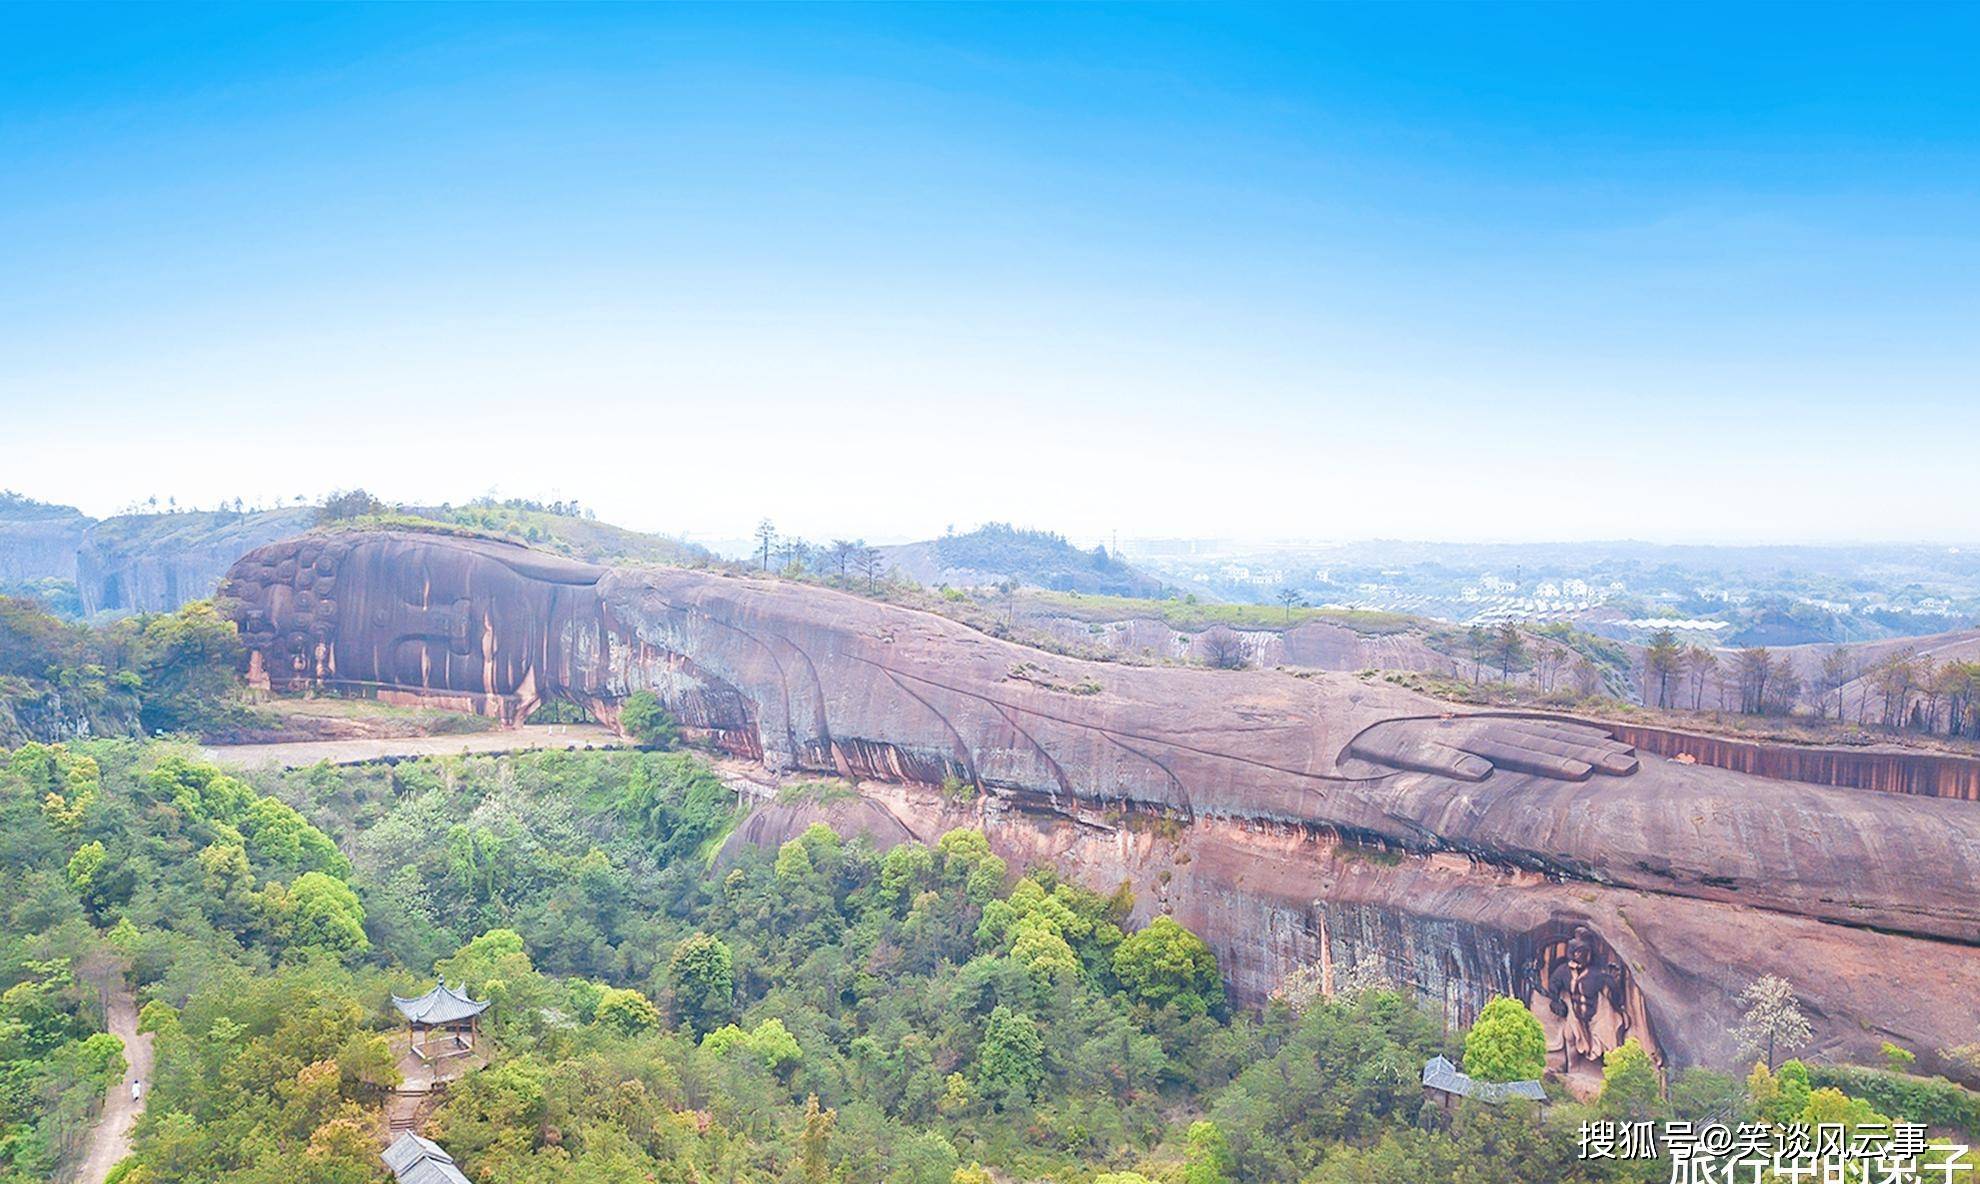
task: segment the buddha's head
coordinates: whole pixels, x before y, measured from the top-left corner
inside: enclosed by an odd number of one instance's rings
[[[596,587],[604,569],[493,540],[397,531],[354,535],[317,534],[262,547],[237,561],[221,591],[248,649],[249,675],[279,690],[309,686],[403,690],[423,693],[518,697],[534,702],[566,690],[581,672],[572,668],[584,632],[601,628]]]

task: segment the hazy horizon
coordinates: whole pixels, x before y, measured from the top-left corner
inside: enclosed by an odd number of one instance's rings
[[[1335,536],[1259,535],[1225,531],[1203,535],[1105,533],[1084,534],[1068,531],[1054,523],[995,516],[983,520],[949,524],[930,534],[828,530],[809,533],[779,526],[779,533],[819,540],[857,535],[874,546],[893,546],[928,541],[947,533],[967,533],[991,524],[1058,533],[1080,547],[1104,546],[1130,553],[1160,546],[1224,544],[1251,549],[1293,548],[1406,547],[1557,547],[1681,549],[1822,550],[1921,548],[1957,552],[1980,547],[1980,542],[1913,538],[1810,540],[1788,538],[1749,542],[1617,537],[1446,538],[1390,536]],[[575,499],[601,522],[676,538],[717,549],[726,547],[754,550],[753,531],[724,532],[685,523],[674,526],[639,526],[611,517],[578,494]],[[32,490],[0,486],[0,493],[13,493],[47,504],[67,506],[97,520],[133,514],[213,511],[217,506],[182,501],[175,507],[168,506],[169,493],[159,496],[157,507],[128,503],[97,508],[39,495]],[[409,506],[465,505],[479,497],[552,500],[522,491],[477,493],[470,498],[407,499],[390,497],[390,490],[367,490],[389,504]],[[289,499],[255,505],[250,498],[247,508],[269,510],[314,506],[335,489],[305,493],[303,503]]]
[[[1199,537],[1762,545],[1980,541],[1968,446],[1980,435],[1980,86],[1963,57],[1980,27],[1974,8],[1639,10],[1564,7],[214,8],[0,7],[0,390],[10,449],[0,486],[101,514],[153,495],[206,505],[360,486],[408,503],[500,495],[580,498],[610,522],[704,538],[742,537],[764,516],[795,535],[915,539],[996,519],[1057,530],[1076,540]]]

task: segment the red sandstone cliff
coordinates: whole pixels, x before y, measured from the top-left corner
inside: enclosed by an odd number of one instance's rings
[[[898,822],[927,838],[957,819],[951,806],[921,788],[952,777],[979,785],[992,843],[1018,863],[1050,857],[1104,888],[1127,878],[1145,909],[1169,909],[1213,940],[1241,998],[1260,999],[1296,964],[1346,965],[1370,956],[1463,1021],[1496,992],[1534,1000],[1566,1056],[1582,1063],[1632,1033],[1675,1062],[1730,1061],[1735,994],[1761,972],[1788,976],[1809,1002],[1825,1052],[1868,1056],[1886,1038],[1918,1050],[1926,1063],[1980,1029],[1980,811],[1972,803],[1785,781],[1660,758],[1587,724],[1454,710],[1396,687],[1340,676],[1125,667],[1042,655],[937,618],[803,585],[651,568],[598,569],[491,542],[383,533],[277,544],[244,557],[229,584],[257,676],[277,686],[356,686],[449,699],[513,721],[550,696],[583,701],[607,718],[632,690],[653,689],[699,737],[776,770],[830,772],[875,782]]]

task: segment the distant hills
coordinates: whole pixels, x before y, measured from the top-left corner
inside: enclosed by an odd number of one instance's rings
[[[1055,591],[1137,597],[1160,597],[1168,587],[1160,580],[1111,555],[1104,547],[1082,550],[1054,532],[1018,528],[1006,523],[990,523],[965,534],[952,534],[931,540],[880,548],[891,567],[928,586],[977,587],[998,584],[1006,580]]]
[[[228,568],[243,554],[264,544],[312,530],[363,526],[446,527],[510,540],[597,563],[633,562],[696,563],[712,558],[702,548],[676,539],[630,530],[599,521],[572,505],[483,499],[460,506],[388,507],[366,495],[341,495],[328,506],[293,506],[259,510],[194,510],[120,515],[98,521],[73,507],[43,503],[17,494],[0,492],[0,595],[29,595],[58,613],[88,617],[135,612],[164,612],[212,595]]]
[[[597,563],[649,562],[693,565],[713,561],[714,555],[693,543],[604,523],[574,504],[482,498],[462,505],[391,506],[358,491],[332,496],[326,504],[257,510],[197,510],[128,514],[97,520],[72,507],[47,504],[16,494],[0,494],[0,594],[33,595],[56,611],[82,616],[167,611],[211,594],[237,557],[266,543],[314,529],[435,526],[502,538]],[[1102,547],[1082,550],[1057,533],[993,523],[964,534],[881,549],[887,565],[925,584],[972,587],[1015,582],[1051,591],[1159,598],[1171,591],[1164,582],[1118,559]]]
[[[548,504],[521,499],[481,499],[462,506],[403,507],[399,513],[523,543],[542,549],[600,564],[629,563],[697,564],[711,561],[715,557],[703,547],[670,536],[633,530],[598,520],[573,505]]]
[[[259,546],[306,531],[316,523],[316,508],[303,506],[261,511],[183,511],[172,513],[121,516],[90,523],[77,550],[75,580],[83,616],[111,613],[171,611],[190,601],[211,596],[228,568],[243,554]]]
[[[47,580],[72,582],[76,576],[76,553],[93,520],[74,507],[42,503],[10,491],[0,491],[0,587],[28,585]]]
[[[1933,634],[1980,625],[1980,547],[1897,543],[1819,546],[1676,546],[1629,542],[1484,544],[1375,541],[1350,543],[1181,539],[1130,541],[1127,552],[1136,564],[1181,588],[1223,600],[1274,603],[1287,588],[1314,604],[1402,613],[1462,624],[1563,622],[1619,641],[1642,643],[1656,627],[1675,627],[1691,641],[1732,647],[1854,643]]]

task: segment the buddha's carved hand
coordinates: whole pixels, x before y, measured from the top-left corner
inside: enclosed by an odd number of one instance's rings
[[[1625,777],[1639,768],[1633,747],[1616,741],[1597,727],[1540,718],[1469,716],[1447,718],[1389,720],[1369,727],[1350,742],[1343,755],[1380,766],[1435,774],[1473,782],[1484,780],[1495,768],[1560,780],[1582,781],[1594,774]]]

